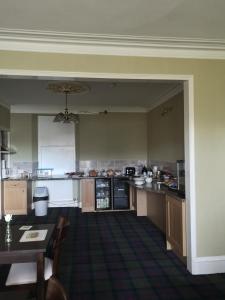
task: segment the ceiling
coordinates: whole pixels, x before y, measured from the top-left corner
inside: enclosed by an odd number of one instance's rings
[[[0,20],[0,28],[15,30],[16,29],[40,31],[63,32],[85,34],[120,35],[169,37],[186,38],[217,39],[225,39],[225,20],[224,16],[225,6],[225,0],[126,0],[122,1],[118,0],[111,1],[99,0],[47,0],[43,1],[19,0],[9,0],[5,1],[1,1]]]
[[[43,1],[21,0],[9,0],[1,2],[0,17],[0,50],[59,53],[138,56],[151,57],[173,57],[186,58],[225,59],[225,20],[224,16],[225,6],[225,0],[125,0],[121,1],[117,0],[112,1],[98,0],[47,0]]]
[[[180,57],[189,57],[193,55],[193,49],[200,51],[202,48],[212,59],[210,52],[213,48],[216,59],[221,51],[221,57],[225,58],[225,0],[126,0],[122,1],[116,0],[112,1],[98,0],[47,0],[43,1],[19,0],[1,1],[0,18],[0,50],[11,50],[77,53],[96,53],[91,51],[91,45],[98,54],[140,55],[151,56],[150,49],[154,56],[166,55],[174,57],[183,47],[188,51]],[[69,95],[69,108],[75,112],[88,111],[147,111],[163,101],[170,95],[181,89],[182,85],[178,82],[140,81],[129,81],[111,82],[106,80],[98,81],[88,80],[91,88],[90,93],[82,95]],[[37,78],[0,78],[0,102],[11,106],[12,112],[23,112],[56,113],[64,107],[63,95],[54,94],[45,89],[51,79]],[[105,48],[100,53],[100,47],[109,46],[111,52]],[[138,47],[142,47],[142,52],[136,52]],[[75,48],[70,45],[77,45],[82,48]],[[199,58],[206,58],[201,52]],[[173,54],[169,54],[169,49],[173,50]],[[120,48],[122,52],[116,52]],[[162,53],[162,48],[166,53]]]
[[[177,81],[141,80],[142,81],[132,80],[116,80],[112,81],[106,80],[83,80],[84,84],[88,85],[90,89],[89,92],[82,94],[72,94],[68,95],[68,104],[69,110],[78,113],[87,113],[100,112],[106,110],[110,112],[145,112],[165,101],[170,97],[182,90],[183,86],[181,82]],[[65,108],[65,98],[64,94],[56,93],[47,88],[49,83],[55,82],[55,80],[35,78],[0,78],[0,102],[11,107],[11,111],[17,113],[57,113]]]

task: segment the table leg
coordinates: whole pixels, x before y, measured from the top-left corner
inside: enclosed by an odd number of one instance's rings
[[[37,256],[37,285],[36,289],[37,293],[37,300],[44,300],[45,298],[45,290],[44,273],[44,255],[43,253],[39,253]]]

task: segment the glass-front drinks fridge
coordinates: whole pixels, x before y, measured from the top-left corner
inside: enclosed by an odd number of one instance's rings
[[[108,210],[112,209],[111,196],[111,179],[109,178],[96,178],[95,181],[95,205],[96,210]]]

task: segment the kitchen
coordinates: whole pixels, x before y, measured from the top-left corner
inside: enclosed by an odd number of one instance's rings
[[[139,174],[144,165],[157,165],[160,170],[165,170],[176,175],[176,160],[184,159],[184,121],[182,88],[179,82],[174,85],[164,83],[164,92],[160,92],[161,100],[152,105],[152,110],[148,113],[149,99],[142,105],[142,110],[137,106],[140,102],[140,89],[132,82],[129,87],[132,93],[137,90],[135,107],[133,102],[128,113],[123,106],[119,108],[121,112],[113,111],[112,105],[97,107],[102,113],[107,107],[107,113],[93,114],[80,114],[79,124],[75,126],[74,152],[77,156],[72,159],[74,168],[62,170],[63,172],[74,171],[76,166],[78,170],[87,174],[91,170],[120,170],[123,175],[126,166],[134,166]],[[10,147],[17,152],[9,156],[10,177],[25,176],[30,173],[35,174],[35,170],[39,167],[50,168],[54,165],[40,165],[40,140],[38,126],[43,123],[43,118],[48,117],[43,115],[43,108],[39,106],[39,115],[32,113],[30,107],[14,105],[11,120]],[[47,180],[44,184],[48,186],[50,193],[50,206],[81,206],[80,187],[78,180]],[[52,136],[58,135],[63,124],[54,123],[52,122],[45,126],[48,137],[44,138],[49,142]],[[62,134],[59,145],[54,141],[45,146],[55,146],[64,148],[73,145],[67,144]],[[121,82],[115,83],[110,82],[107,88],[114,94]],[[35,180],[32,187],[43,185],[43,180]],[[151,90],[158,83],[150,83]],[[57,108],[56,113],[62,109],[62,105]],[[64,175],[56,172],[53,176]],[[64,100],[60,94],[61,105]],[[124,103],[128,106],[128,99]],[[74,101],[70,100],[69,105]],[[89,179],[82,179],[83,182]],[[54,93],[54,97],[59,96]],[[71,141],[71,137],[67,140]]]

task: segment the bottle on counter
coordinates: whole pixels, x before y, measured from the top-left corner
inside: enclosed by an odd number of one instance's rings
[[[153,178],[156,179],[157,179],[157,175],[158,167],[157,166],[153,166]]]
[[[153,177],[153,172],[149,170],[147,173],[148,178],[149,177]]]
[[[145,165],[142,169],[142,172],[143,176],[147,176],[147,173],[148,171]]]
[[[151,167],[149,167],[147,171],[147,175],[145,179],[146,183],[151,183],[153,178],[153,173]]]
[[[160,181],[161,181],[161,171],[159,169],[157,172],[157,180]]]

